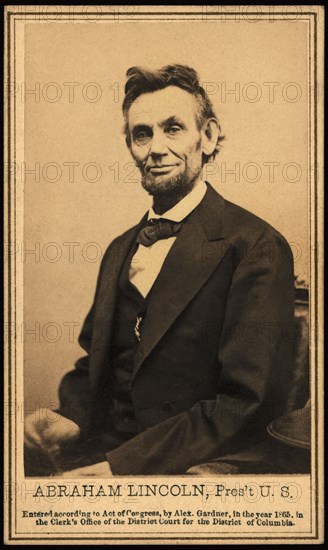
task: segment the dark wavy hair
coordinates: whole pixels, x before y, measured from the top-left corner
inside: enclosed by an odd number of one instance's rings
[[[154,71],[139,67],[132,67],[128,69],[126,74],[127,80],[125,87],[125,96],[123,102],[122,108],[125,121],[124,130],[127,144],[130,148],[131,140],[128,124],[128,113],[131,105],[140,95],[160,90],[170,86],[176,86],[186,91],[195,97],[197,102],[196,119],[198,129],[201,129],[205,121],[210,118],[214,118],[217,122],[221,133],[219,121],[214,111],[213,106],[205,90],[200,84],[197,72],[193,69],[185,65],[173,64]],[[203,155],[203,163],[213,160],[220,149],[221,142],[224,138],[224,136],[219,135],[215,149],[211,155]]]

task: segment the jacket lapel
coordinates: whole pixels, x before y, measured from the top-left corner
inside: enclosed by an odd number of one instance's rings
[[[133,375],[135,375],[145,359],[151,352],[179,315],[205,283],[223,258],[228,248],[224,240],[224,199],[208,184],[208,189],[203,200],[187,220],[167,256],[157,279],[151,291],[151,298],[144,323],[141,328],[141,341],[135,359]]]
[[[140,229],[144,224],[147,214],[146,214],[139,223],[113,242],[111,246],[106,253],[99,278],[95,301],[95,310],[93,322],[93,337],[91,346],[90,363],[90,380],[93,388],[96,387],[106,356],[109,352],[109,346],[111,341],[112,327],[115,310],[119,276],[124,261]]]

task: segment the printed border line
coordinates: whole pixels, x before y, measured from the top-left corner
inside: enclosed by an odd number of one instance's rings
[[[318,221],[317,217],[318,199],[317,187],[318,177],[317,171],[318,157],[317,135],[318,131],[318,108],[317,95],[318,91],[317,86],[317,65],[318,61],[317,54],[317,18],[315,15],[314,22],[314,101],[314,186],[315,190],[314,197],[314,233],[315,237],[314,250],[314,270],[315,284],[314,288],[315,298],[314,303],[315,331],[314,339],[315,341],[315,368],[314,373],[316,377],[315,380],[315,412],[314,416],[315,434],[315,440],[316,444],[315,449],[315,470],[316,492],[316,533],[318,537],[319,528],[318,523],[319,505],[318,498],[319,476],[318,470],[319,466],[318,447],[318,368],[318,324],[319,320],[318,301],[318,252],[317,248],[318,244]]]
[[[309,151],[308,160],[309,164],[308,171],[309,179],[307,187],[308,193],[308,225],[310,248],[310,253],[308,273],[309,277],[309,309],[308,313],[309,317],[309,326],[310,328],[311,310],[311,288],[312,290],[311,273],[311,213],[312,209],[311,182],[312,175],[309,169],[311,167],[312,151],[311,141],[312,131],[312,119],[311,121],[312,113],[312,94],[311,90],[312,76],[312,47],[311,36],[312,32],[311,23],[311,19],[309,20],[308,39],[308,84],[309,88],[308,93],[309,106],[308,111],[308,126],[309,136],[308,145]],[[311,453],[310,486],[310,525],[312,530],[313,522],[313,515],[312,490],[311,492],[312,484],[312,478],[314,465],[312,462],[312,450]],[[310,385],[311,377],[311,344],[310,331],[308,344],[309,350],[309,381],[310,395],[311,393],[311,383]]]
[[[65,15],[75,16],[76,15],[81,15],[85,17],[92,15],[97,15],[99,18],[103,15],[110,15],[114,17],[118,15],[142,15],[140,16],[155,15],[159,16],[168,15],[177,16],[200,15],[204,15],[204,11],[186,12],[131,12],[118,10],[117,12],[109,11],[105,11],[100,13],[97,11],[93,12],[79,11],[57,12],[49,12],[43,13],[42,11],[26,12],[8,11],[8,15],[14,15],[18,16],[25,15],[33,17],[36,15],[45,16],[52,15],[56,16]],[[300,13],[296,11],[287,13],[282,11],[273,12],[269,11],[255,12],[247,12],[247,14],[241,11],[223,11],[219,13],[214,13],[214,12],[206,14],[207,17],[214,17],[220,15],[230,15],[234,16],[239,15],[243,16],[247,22],[245,15],[253,15],[258,16],[259,21],[264,14],[272,17],[273,22],[275,19],[274,15],[279,15],[284,16],[284,20],[288,23],[289,16],[293,15],[297,16],[300,21],[303,15],[318,15],[313,11],[308,11]]]
[[[15,309],[14,307],[15,329],[14,333],[15,345],[14,361],[15,367],[15,406],[18,401],[17,398],[17,341],[16,337],[17,315],[16,307],[17,301],[17,283],[16,279],[17,275],[17,261],[16,254],[14,254],[15,277],[14,298]],[[16,175],[16,171],[15,169],[14,178],[14,202],[15,206],[14,211],[14,246],[16,246],[16,241],[17,237],[16,233],[17,229],[16,204],[16,194],[17,190]],[[14,149],[13,153],[14,161],[14,165],[16,168],[16,156],[17,144],[16,137],[17,139],[16,130],[16,97],[14,97],[14,118],[13,122],[14,140]],[[16,20],[15,17],[13,22],[14,30],[14,49],[13,53],[14,73],[14,90],[16,90]],[[17,480],[17,419],[15,419],[15,480]],[[15,513],[15,530],[17,533],[17,513]]]
[[[78,541],[85,540],[109,540],[113,541],[118,540],[126,540],[124,541],[132,540],[146,540],[144,541],[154,540],[209,540],[213,541],[217,540],[221,541],[238,540],[247,540],[251,541],[256,540],[262,541],[265,539],[280,541],[281,540],[288,541],[301,540],[299,541],[312,540],[318,540],[317,536],[307,537],[268,537],[264,533],[262,537],[232,537],[230,536],[224,537],[171,537],[167,536],[163,537],[118,537],[116,538],[92,536],[94,537],[67,537],[63,538],[59,537],[50,537],[26,538],[14,538],[9,540],[35,541],[42,540],[80,540]]]
[[[8,527],[9,541],[11,538],[12,499],[10,493],[12,474],[12,436],[11,431],[12,427],[11,422],[12,400],[12,374],[11,370],[12,362],[12,345],[11,332],[9,329],[8,338],[8,390],[8,426],[9,430],[8,447],[8,477],[9,481],[8,494]],[[8,211],[7,215],[8,225],[8,246],[10,251],[11,241],[11,194],[12,182],[10,166],[11,166],[11,101],[9,98],[7,108],[7,129],[8,149],[7,153],[8,165]],[[11,78],[11,42],[10,15],[8,12],[7,17],[7,89],[9,89]],[[12,302],[11,298],[12,286],[12,277],[11,254],[9,254],[8,261],[8,319],[9,327],[12,327]]]
[[[80,540],[113,540],[111,541],[120,540],[143,540],[147,541],[152,540],[224,540],[242,540],[258,540],[262,541],[266,539],[273,540],[298,540],[302,541],[309,540],[317,540],[317,536],[301,537],[295,537],[291,536],[290,538],[282,537],[267,537],[264,532],[263,537],[234,537],[230,536],[224,537],[206,537],[202,536],[198,537],[174,537],[170,536],[160,537],[140,537],[100,537],[96,536],[90,537],[64,537],[66,538],[58,537],[51,537],[47,536],[35,538],[22,538],[10,539],[13,540],[26,540],[30,541],[47,540]]]
[[[318,199],[317,194],[317,156],[318,152],[317,141],[318,122],[317,117],[317,12],[303,12],[301,15],[314,16],[314,141],[314,204],[315,208],[314,215],[314,224],[315,244],[314,248],[315,276],[315,285],[314,289],[315,299],[314,309],[315,325],[314,343],[315,347],[315,403],[317,403],[318,391],[318,333],[317,329],[318,317],[318,276],[317,261],[318,257],[317,244],[318,233],[317,214]],[[11,152],[11,101],[8,100],[8,150],[7,154],[8,160],[8,244],[12,242],[11,235],[12,180],[14,180],[14,234],[16,239],[16,175],[13,179],[10,172]],[[121,14],[126,16],[131,15],[174,15],[174,20],[179,20],[180,15],[204,15],[204,12],[118,12],[114,15],[111,11],[102,13],[96,12],[73,12],[60,13],[56,12],[48,12],[47,15],[68,15],[72,16],[81,15],[108,15],[114,17]],[[43,15],[42,12],[19,12],[7,11],[7,57],[8,65],[7,70],[8,84],[10,84],[11,72],[11,16],[14,16],[14,53],[16,49],[16,38],[15,19],[21,19],[23,15],[33,16],[38,15]],[[315,536],[303,538],[303,540],[315,540],[318,536],[318,443],[318,434],[317,411],[316,406],[314,410],[315,420],[315,468],[316,490],[316,527]],[[12,261],[9,256],[8,261],[8,318],[10,323],[12,318],[12,276]],[[279,20],[274,15],[284,15],[283,21],[288,22],[290,15],[300,15],[297,11],[287,13],[279,12],[274,13],[268,12],[248,12],[248,15],[271,15],[272,21]],[[12,475],[12,431],[11,416],[9,413],[9,455],[8,459],[9,471],[9,482],[11,487]],[[9,368],[8,385],[9,395],[8,404],[11,411],[12,399],[12,375],[11,368]],[[12,501],[9,496],[9,540],[24,540],[11,537]],[[16,158],[16,100],[14,96],[14,158]],[[9,331],[8,340],[8,365],[11,366],[12,336]],[[297,540],[301,538],[290,535],[292,537],[273,537],[272,540]],[[262,540],[267,537],[234,538],[228,537],[232,540]],[[241,12],[221,12],[220,15],[246,15]],[[14,290],[15,304],[16,306],[16,257],[14,275],[15,285]],[[165,537],[170,540],[195,540],[190,538]],[[39,537],[31,540],[63,540],[60,538],[44,538]],[[17,373],[16,336],[15,337],[15,375]],[[141,539],[132,536],[121,540],[149,540],[149,538]],[[15,469],[17,477],[17,445],[15,451]],[[96,540],[87,538],[69,538],[66,540]],[[17,377],[15,376],[15,397],[17,394]],[[14,58],[14,79],[16,79],[16,63]],[[206,14],[214,21],[215,14]],[[311,133],[308,138],[311,152]],[[15,434],[17,434],[17,423],[15,418]],[[221,540],[220,536],[214,539],[210,538],[207,540]],[[311,50],[311,30],[310,32],[309,44]],[[15,513],[15,524],[17,529],[17,517]],[[197,539],[206,540],[206,537],[197,537]],[[226,536],[221,539],[226,541]],[[311,221],[311,209],[310,211],[310,223]],[[104,540],[116,540],[107,538]],[[299,17],[300,21],[305,19]],[[310,121],[312,114],[310,110]],[[164,20],[171,20],[165,17]],[[61,19],[57,17],[56,21]]]
[[[16,450],[16,472],[17,470],[17,448]],[[316,467],[316,476],[318,479],[318,472]],[[14,113],[15,111],[15,106],[16,102],[14,99]],[[317,429],[318,431],[317,423],[316,425],[316,436],[317,434]],[[16,142],[14,139],[15,149],[16,151]],[[313,13],[312,15],[315,15],[315,23],[316,21],[316,14]],[[316,347],[316,359],[317,357],[317,345]],[[15,355],[15,367],[16,365],[16,353]],[[15,297],[16,295],[16,284],[15,286]],[[15,195],[15,205],[16,203],[16,193]],[[16,208],[15,210],[15,220],[16,218]],[[315,270],[315,273],[317,277],[317,270]],[[15,71],[14,73],[14,79],[16,76]],[[14,42],[15,40],[15,31],[14,33]],[[315,200],[317,194],[315,192]],[[316,230],[317,229],[317,225],[315,225]],[[316,163],[315,165],[315,171],[316,169]],[[16,185],[15,187],[15,193],[16,191]],[[316,64],[315,66],[315,71],[316,69]],[[316,85],[316,80],[315,82],[315,87]],[[310,119],[311,117],[311,112],[310,114]],[[315,179],[315,184],[316,182],[316,177]],[[315,254],[316,252],[316,247],[315,249]],[[316,454],[316,459],[317,457],[317,452]],[[16,229],[15,227],[15,231],[16,233]],[[317,380],[316,378],[316,382],[317,384]],[[311,514],[311,518],[312,520],[312,516]],[[16,526],[17,528],[17,524],[16,522]],[[58,15],[57,12],[56,15]],[[82,13],[81,13],[82,15],[84,14]],[[13,18],[16,19],[16,17]],[[15,518],[16,520],[18,519],[16,518]],[[316,99],[316,94],[315,97]],[[316,318],[317,320],[317,315]],[[15,386],[16,388],[16,383]],[[317,462],[316,465],[317,467]],[[76,11],[75,13],[77,13]],[[316,50],[316,48],[314,49]],[[316,53],[316,51],[314,52]],[[16,262],[14,263],[16,264]],[[16,267],[16,265],[14,266]],[[317,304],[315,305],[317,306]],[[317,309],[317,307],[315,308]],[[10,80],[9,81],[10,83]],[[14,121],[15,123],[15,120]],[[15,127],[15,124],[14,125]],[[15,151],[14,152],[15,154]],[[316,213],[316,210],[315,211]],[[16,271],[15,272],[16,274]],[[16,310],[15,311],[16,313]]]

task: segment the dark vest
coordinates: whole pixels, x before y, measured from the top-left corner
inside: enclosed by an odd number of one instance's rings
[[[131,380],[134,358],[139,342],[136,332],[136,323],[138,318],[145,318],[150,292],[145,299],[138,290],[129,280],[129,270],[132,258],[138,248],[135,244],[130,251],[123,265],[119,280],[117,299],[113,327],[113,331],[110,356],[109,360],[110,366],[110,394],[112,399],[111,416],[111,422],[115,430],[122,432],[138,433],[139,431],[134,415],[133,407],[130,394]],[[140,331],[142,326],[142,320],[140,323]]]

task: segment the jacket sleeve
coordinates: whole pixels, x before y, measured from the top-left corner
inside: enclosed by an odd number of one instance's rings
[[[134,437],[106,455],[114,474],[122,475],[133,474],[183,474],[189,467],[218,457],[226,452],[240,448],[254,437],[265,431],[265,427],[270,420],[278,415],[285,404],[285,395],[290,377],[291,359],[293,343],[294,291],[293,261],[289,245],[279,234],[270,230],[265,232],[242,256],[235,270],[227,300],[224,324],[218,347],[218,359],[221,369],[218,394],[215,400],[197,402],[193,407],[150,428]]]
[[[80,427],[82,434],[87,432],[88,424],[92,405],[90,397],[91,395],[89,377],[89,355],[92,337],[93,315],[94,306],[92,306],[84,322],[79,338],[79,343],[86,352],[88,354],[78,359],[75,364],[75,369],[64,375],[59,387],[59,394],[60,406],[58,413],[76,423]]]
[[[112,250],[115,249],[115,241],[113,241],[106,251],[100,265],[95,294],[92,306],[84,322],[79,338],[79,344],[86,353],[86,355],[78,359],[75,364],[75,369],[66,374],[61,381],[59,388],[59,394],[60,406],[58,413],[68,418],[76,423],[80,427],[82,437],[87,435],[89,431],[89,424],[94,404],[92,400],[92,395],[89,376],[89,355],[91,351],[91,344],[93,337],[97,336],[94,332],[94,313],[99,289],[99,285],[105,264]]]

